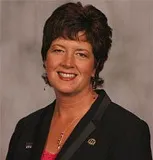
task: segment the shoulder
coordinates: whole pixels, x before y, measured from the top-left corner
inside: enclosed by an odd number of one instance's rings
[[[47,113],[49,112],[51,108],[53,103],[49,104],[49,105],[38,110],[34,112],[33,112],[19,120],[16,126],[16,128],[19,128],[28,126],[28,127],[36,125],[41,118]]]
[[[105,136],[112,140],[111,151],[110,156],[114,157],[111,159],[122,159],[133,160],[137,159],[142,160],[146,159],[151,160],[151,156],[150,137],[150,133],[149,128],[146,122],[131,112],[120,106],[112,102],[111,102],[106,111],[102,121],[103,130],[107,136]]]
[[[110,126],[110,130],[113,130],[115,134],[122,135],[120,134],[124,135],[126,134],[133,135],[138,135],[143,132],[146,131],[149,133],[149,128],[146,122],[139,117],[133,113],[115,103],[111,102],[111,103],[107,109],[105,114],[105,118],[104,119],[107,124],[107,126]]]
[[[148,126],[147,123],[135,114],[121,106],[111,101],[109,97],[105,91],[103,90],[97,90],[96,92],[100,95],[98,99],[97,100],[96,106],[100,105],[101,108],[103,104],[104,105],[107,105],[108,102],[109,104],[104,113],[102,117],[101,122],[105,128],[107,130],[108,130],[113,133],[118,135],[123,133],[127,133],[132,131],[133,132],[138,132],[141,130],[148,130]],[[104,104],[102,103],[103,101],[104,103]],[[103,107],[104,109],[104,106]]]

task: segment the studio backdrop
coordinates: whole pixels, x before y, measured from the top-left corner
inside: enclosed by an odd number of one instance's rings
[[[1,147],[1,152],[0,159],[5,160],[9,142],[16,124],[21,118],[38,109],[44,107],[53,101],[55,97],[51,88],[46,86],[41,76],[44,72],[41,59],[41,47],[43,26],[46,20],[55,8],[64,3],[71,1],[63,0],[52,0],[48,1],[32,0],[2,0],[0,3],[0,28],[0,45],[1,49],[0,56],[0,101],[1,99],[0,105],[1,121],[0,125]],[[153,138],[153,0],[80,0],[84,4],[92,4],[105,13],[108,18],[108,22],[113,29],[113,42],[108,61],[107,61],[101,74],[105,81],[104,88],[108,93],[113,101],[121,105],[146,121],[149,124],[152,140]],[[153,147],[153,140],[152,141],[152,149]]]

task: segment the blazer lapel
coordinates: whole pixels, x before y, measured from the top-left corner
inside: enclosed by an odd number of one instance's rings
[[[66,142],[61,150],[57,156],[56,160],[70,160],[72,156],[77,150],[81,145],[87,138],[96,128],[94,121],[100,121],[102,118],[106,109],[110,103],[111,101],[110,99],[104,91],[103,90],[104,94],[103,93],[99,98],[99,100],[97,100],[96,104],[93,104],[94,106],[90,108],[93,108],[93,110],[91,109],[79,124],[74,130]],[[99,104],[98,107],[97,107],[97,103],[98,104]],[[101,101],[100,104],[98,101]],[[102,98],[102,102],[101,100]],[[79,134],[80,132],[80,136]]]
[[[99,107],[96,112],[93,118],[93,121],[100,121],[102,118],[105,112],[105,111],[111,102],[111,101],[108,95],[105,93],[105,95],[102,101],[99,106]]]
[[[34,136],[34,143],[32,149],[32,153],[30,159],[31,160],[40,160],[43,150],[45,146],[45,144],[47,139],[50,126],[50,123],[53,115],[55,103],[55,100],[49,107],[45,109],[41,116],[37,126],[36,129]]]
[[[89,123],[88,123],[84,130],[77,139],[73,142],[62,156],[58,159],[58,155],[57,157],[57,160],[69,160],[74,153],[86,139],[90,134],[92,132],[95,130],[95,125],[91,122]]]

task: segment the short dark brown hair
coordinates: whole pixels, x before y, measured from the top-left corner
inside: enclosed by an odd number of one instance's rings
[[[83,7],[81,3],[80,2],[74,3],[70,2],[70,3],[63,4],[63,5],[57,8],[47,20],[44,27],[43,34],[42,51],[41,49],[42,59],[44,61],[46,60],[47,52],[53,40],[57,38],[62,37],[66,39],[76,40],[78,38],[77,36],[79,31],[84,31],[86,36],[87,41],[92,45],[95,62],[96,72],[94,77],[91,77],[91,80],[93,88],[95,89],[98,87],[102,86],[103,82],[104,82],[102,78],[99,77],[99,72],[103,69],[104,63],[107,59],[108,57],[108,53],[111,47],[112,41],[112,30],[108,24],[106,16],[99,10],[93,6],[91,5],[87,5]],[[43,78],[45,79],[46,83],[49,83],[48,79],[44,77]]]

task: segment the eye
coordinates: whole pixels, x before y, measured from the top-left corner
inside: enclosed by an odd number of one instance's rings
[[[84,53],[78,53],[76,54],[82,58],[87,58],[87,55]]]
[[[52,52],[57,53],[63,53],[64,51],[60,49],[53,49]]]

